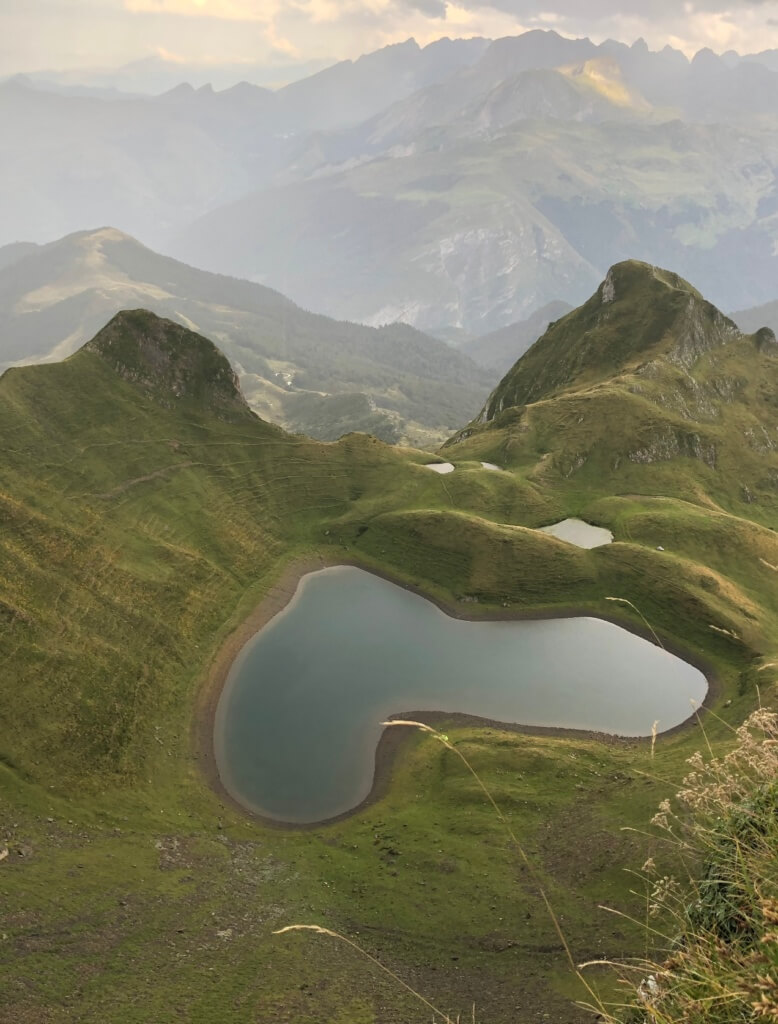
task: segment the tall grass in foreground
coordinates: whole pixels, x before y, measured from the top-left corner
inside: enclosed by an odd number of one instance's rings
[[[446,1012],[440,1010],[422,995],[405,982],[395,973],[357,943],[338,932],[318,925],[290,925],[273,932],[274,935],[280,935],[291,932],[308,931],[321,935],[333,938],[349,946],[379,969],[433,1012],[433,1023],[439,1016],[443,1024],[460,1024],[461,1019],[458,1015],[455,1022]],[[474,1005],[472,1019],[475,1023],[475,1007]]]
[[[587,990],[592,1002],[580,1004],[606,1024],[741,1024],[758,1021],[778,1021],[778,714],[759,708],[735,731],[736,745],[722,758],[695,753],[688,761],[691,768],[673,802],[665,800],[652,820],[657,839],[688,872],[684,882],[660,873],[652,856],[640,871],[646,888],[646,937],[655,955],[622,963],[598,960],[577,965],[538,873],[490,791],[465,755],[443,734],[423,723],[398,720],[382,723],[388,727],[414,727],[430,735],[459,757],[485,795],[534,881],[565,950],[571,970]],[[418,999],[443,1024],[459,1024],[460,1018],[452,1019],[350,938],[317,925],[292,925],[275,932],[312,931],[348,944]],[[625,991],[623,1002],[604,1004],[583,974],[592,966],[615,968]],[[652,730],[652,758],[656,739],[656,722]]]
[[[412,727],[430,735],[458,757],[475,780],[506,831],[511,842],[534,882],[565,951],[570,968],[593,1000],[593,1004],[604,1014],[607,1010],[574,961],[570,947],[547,895],[536,867],[525,851],[508,820],[503,814],[490,791],[476,770],[464,754],[450,742],[448,736],[421,722],[395,719],[383,722],[383,727]],[[350,946],[392,978],[434,1013],[433,1024],[439,1017],[442,1024],[460,1024],[461,1017],[453,1018],[437,1008],[422,995],[403,981],[397,975],[351,939],[336,932],[316,925],[291,925],[273,932],[277,935],[298,931],[310,931],[331,937]],[[475,1024],[475,1005],[472,1012],[472,1020]]]
[[[778,714],[762,709],[754,712],[736,732],[736,745],[725,757],[704,759],[699,752],[689,759],[690,769],[674,801],[664,800],[652,822],[658,837],[687,869],[688,878],[682,882],[660,873],[652,857],[642,868],[648,895],[648,928],[657,956],[617,966],[625,989],[624,1003],[607,1008],[593,1007],[608,1024],[739,1024],[750,1021],[778,1021]]]

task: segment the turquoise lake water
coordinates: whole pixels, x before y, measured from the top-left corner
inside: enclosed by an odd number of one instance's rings
[[[616,625],[590,617],[523,622],[467,622],[449,617],[429,601],[365,571],[345,565],[304,576],[293,601],[246,645],[233,665],[216,711],[215,754],[223,785],[241,804],[268,817],[291,823],[323,821],[358,806],[371,789],[376,748],[386,717],[414,711],[460,712],[502,722],[593,730],[628,736],[648,736],[656,719],[661,733],[691,716],[690,699],[700,705],[707,692],[707,681],[701,671]]]

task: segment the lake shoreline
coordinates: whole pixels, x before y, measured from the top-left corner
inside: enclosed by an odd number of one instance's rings
[[[532,610],[483,606],[469,602],[454,603],[436,596],[386,571],[347,557],[308,556],[286,564],[257,606],[228,636],[214,655],[197,699],[192,732],[194,756],[201,774],[224,804],[262,825],[289,831],[313,830],[335,824],[361,812],[384,797],[391,784],[395,762],[400,749],[420,732],[410,728],[385,728],[376,748],[373,779],[370,791],[360,803],[338,815],[318,822],[304,823],[287,822],[267,817],[243,803],[226,788],[219,772],[215,749],[215,727],[217,707],[233,664],[247,643],[274,618],[292,605],[304,576],[339,565],[358,568],[430,601],[450,618],[466,621],[535,621],[589,617],[609,622],[653,643],[654,638],[650,629],[583,607],[565,607]],[[485,728],[528,735],[565,739],[583,738],[626,748],[651,744],[651,737],[624,737],[596,731],[508,723],[460,713],[409,711],[390,716],[395,719],[410,719],[435,727],[442,726]],[[708,708],[720,694],[720,681],[712,663],[677,644],[663,639],[665,649],[699,670],[706,678],[708,690],[699,710]],[[684,722],[658,735],[668,737],[695,726],[696,716],[694,712]]]

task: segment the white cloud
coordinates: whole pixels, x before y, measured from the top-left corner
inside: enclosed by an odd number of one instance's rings
[[[192,17],[203,17],[227,20],[268,22],[277,14],[280,5],[279,0],[124,0],[124,9],[131,13],[162,14],[171,14]]]
[[[168,63],[182,65],[186,63],[186,58],[181,55],[170,50],[162,46],[156,46],[155,51],[156,55]]]
[[[742,53],[754,52],[778,46],[778,31],[770,24],[771,18],[778,14],[778,2],[762,2],[748,7],[742,4],[735,10],[693,10],[687,13],[678,8],[664,17],[656,19],[627,13],[600,20],[596,25],[588,25],[579,18],[563,18],[555,27],[571,34],[588,34],[596,43],[609,36],[628,42],[642,36],[652,48],[659,49],[668,44],[691,56],[705,46],[719,53],[733,48]]]
[[[778,46],[778,0],[487,0],[27,0],[23,3],[0,2],[0,74],[44,68],[121,64],[155,52],[161,47],[188,62],[216,60],[228,63],[272,61],[284,54],[295,59],[354,57],[387,44],[414,37],[423,45],[445,35],[498,37],[518,33],[531,27],[550,28],[569,36],[589,35],[595,42],[611,36],[629,43],[642,35],[655,50],[669,43],[691,54],[705,45],[718,51],[733,48],[745,53]]]

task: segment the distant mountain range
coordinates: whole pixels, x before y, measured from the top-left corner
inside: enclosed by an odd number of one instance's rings
[[[209,84],[197,89],[183,83],[159,96],[105,96],[91,91],[51,92],[20,75],[0,84],[0,244],[20,240],[42,242],[96,223],[111,223],[155,245],[205,211],[245,194],[285,172],[296,160],[300,136],[315,130],[341,129],[373,116],[386,106],[448,76],[476,59],[488,44],[481,40],[443,40],[422,48],[412,40],[351,61],[342,62],[274,92],[244,82],[217,93]]]
[[[669,262],[728,309],[753,305],[774,298],[778,269],[775,242],[778,219],[773,213],[778,163],[778,134],[745,127],[641,121],[635,123],[523,120],[491,134],[462,139],[461,125],[438,129],[400,158],[387,154],[329,174],[263,191],[213,212],[179,235],[169,250],[180,259],[266,282],[326,313],[375,324],[402,319],[430,332],[482,334],[524,318],[549,301],[581,302],[602,277],[606,266],[635,252],[650,263]]]
[[[216,339],[239,372],[248,400],[266,419],[328,441],[352,430],[367,431],[388,441],[436,444],[477,411],[497,377],[441,341],[402,324],[377,329],[333,320],[304,311],[280,294],[258,284],[203,272],[151,251],[113,228],[75,234],[45,246],[15,245],[0,249],[0,371],[12,364],[58,360],[70,355],[121,309],[143,307]]]
[[[399,318],[444,336],[483,334],[524,318],[551,300],[582,301],[611,263],[637,254],[653,263],[670,263],[728,307],[751,305],[773,297],[776,272],[774,245],[778,157],[778,75],[763,63],[701,52],[692,62],[669,48],[654,54],[645,46],[563,39],[554,33],[533,33],[492,43],[479,59],[440,83],[418,91],[352,129],[315,134],[303,141],[291,173],[247,197],[208,214],[174,238],[169,251],[194,263],[262,280],[327,312],[373,323]]]
[[[268,88],[281,88],[293,82],[310,76],[337,63],[333,60],[289,61],[275,64],[231,64],[189,63],[158,54],[130,62],[114,69],[95,68],[77,69],[62,71],[53,70],[19,74],[10,77],[42,90],[70,95],[97,96],[107,99],[117,99],[129,95],[158,95],[174,88],[185,82],[198,89],[208,85],[217,90],[225,90],[242,83]]]
[[[774,51],[744,57],[703,50],[691,61],[675,49],[565,39],[551,31],[495,40],[443,40],[421,49],[413,40],[323,70],[275,92],[244,83],[221,92],[182,85],[156,98],[56,94],[19,79],[0,87],[0,242],[43,242],[93,224],[109,223],[188,264],[261,282],[331,316],[376,325],[399,320],[459,343],[523,320],[552,301],[581,302],[613,263],[636,255],[652,264],[671,265],[729,310],[774,300],[778,268],[778,60]]]
[[[741,310],[732,313],[732,318],[744,332],[751,333],[765,326],[771,328],[778,336],[778,299],[749,309]],[[775,290],[778,291],[778,283]]]

